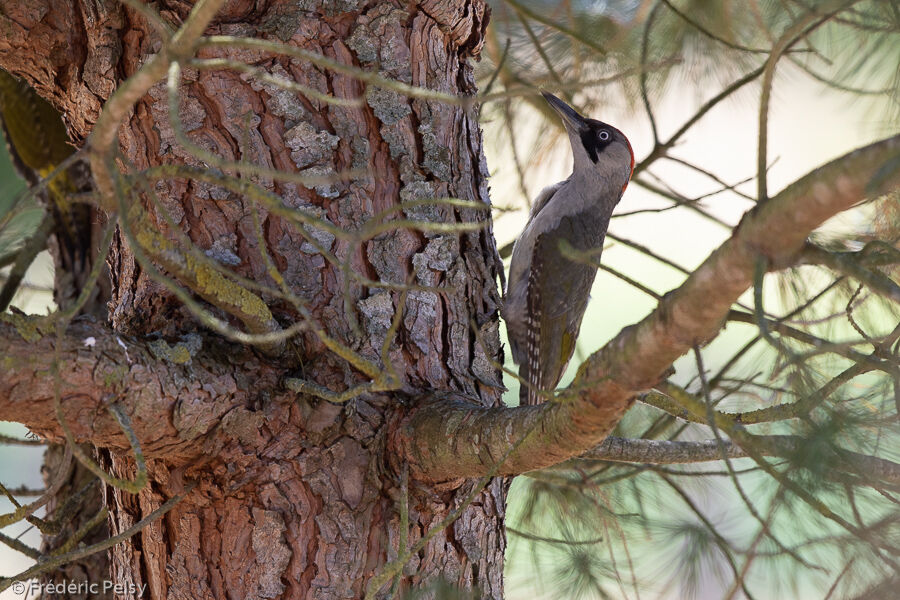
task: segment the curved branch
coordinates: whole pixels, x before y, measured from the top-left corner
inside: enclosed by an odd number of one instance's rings
[[[655,311],[638,324],[627,328],[582,364],[575,379],[560,401],[534,406],[499,409],[477,408],[459,398],[445,398],[413,408],[391,438],[399,456],[408,461],[414,478],[435,481],[481,476],[491,471],[506,449],[523,437],[524,441],[499,470],[500,474],[516,474],[553,465],[579,455],[602,442],[633,402],[636,393],[656,385],[671,364],[691,347],[713,337],[720,330],[735,300],[752,285],[755,265],[762,256],[771,266],[782,268],[794,262],[808,235],[827,219],[869,197],[900,187],[900,172],[879,181],[877,190],[867,189],[882,164],[900,151],[900,135],[861,148],[813,171],[745,215],[732,234],[680,287],[664,297]]]

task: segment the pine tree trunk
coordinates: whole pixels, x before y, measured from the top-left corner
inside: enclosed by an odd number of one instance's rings
[[[501,381],[495,363],[502,360],[497,324],[496,251],[489,227],[463,233],[425,233],[411,229],[390,229],[371,239],[353,243],[317,229],[312,245],[300,228],[249,199],[206,183],[176,179],[159,182],[142,200],[156,228],[173,241],[177,227],[202,251],[247,277],[274,287],[260,250],[265,247],[290,288],[331,337],[377,363],[397,310],[403,313],[388,357],[404,383],[402,393],[365,394],[340,406],[284,390],[284,377],[299,377],[338,393],[367,379],[324,346],[315,332],[302,332],[289,360],[268,358],[229,342],[205,342],[201,351],[228,366],[249,365],[237,390],[220,389],[216,380],[196,380],[188,363],[181,379],[156,383],[179,399],[173,414],[135,414],[132,419],[159,419],[159,428],[204,434],[205,444],[187,459],[181,450],[152,449],[147,487],[136,495],[106,487],[111,534],[122,532],[194,482],[193,492],[163,518],[112,550],[113,580],[149,589],[143,598],[360,598],[373,575],[400,551],[402,506],[408,502],[408,545],[414,544],[462,501],[476,482],[459,479],[434,485],[410,480],[407,495],[399,484],[403,463],[384,451],[410,398],[448,390],[459,391],[487,407],[499,404]],[[183,70],[180,117],[190,140],[224,157],[303,174],[355,173],[348,179],[323,183],[313,189],[255,177],[289,206],[324,218],[344,230],[352,230],[402,201],[449,197],[488,203],[487,174],[476,110],[410,97],[296,59],[257,51],[203,49],[200,58],[230,57],[340,98],[365,98],[361,106],[337,106],[277,88],[231,70]],[[229,2],[207,33],[258,37],[284,42],[402,82],[460,96],[475,95],[470,59],[478,57],[488,10],[481,0],[407,2],[254,2]],[[160,36],[142,17],[112,1],[55,2],[43,16],[0,0],[17,36],[0,43],[1,65],[28,80],[65,112],[72,137],[83,141],[115,86],[161,48]],[[421,588],[440,580],[469,589],[479,598],[502,598],[505,481],[495,478],[451,526],[437,533],[404,567],[399,589]],[[123,232],[115,238],[110,261],[112,281],[111,324],[121,335],[176,341],[202,329],[195,317],[139,263]],[[204,165],[179,146],[169,119],[164,81],[136,106],[120,133],[121,153],[132,171],[163,164]],[[488,221],[487,211],[428,205],[388,217],[449,223]],[[105,466],[116,476],[133,477],[135,466],[128,450],[105,451]],[[289,302],[265,297],[282,326],[302,318]],[[190,3],[159,3],[163,17],[174,25],[186,19]],[[49,56],[56,72],[30,71],[29,58]],[[409,283],[442,288],[438,291],[395,289]],[[153,396],[155,388],[123,390],[123,394]],[[256,235],[254,210],[263,226],[263,240]],[[395,284],[394,290],[371,285],[371,280]],[[27,35],[40,27],[45,43]],[[125,590],[116,598],[136,598],[138,592]]]

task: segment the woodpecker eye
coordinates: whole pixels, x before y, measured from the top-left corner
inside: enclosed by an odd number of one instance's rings
[[[610,135],[608,131],[604,130],[601,130],[598,136],[601,141],[607,141],[610,139]]]

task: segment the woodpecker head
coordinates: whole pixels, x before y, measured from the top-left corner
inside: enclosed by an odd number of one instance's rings
[[[626,187],[634,169],[634,155],[629,141],[621,131],[601,121],[584,117],[566,103],[550,93],[541,92],[550,105],[560,116],[570,139],[574,157],[573,171],[576,176],[580,175],[588,177],[595,176],[622,178],[622,190]]]

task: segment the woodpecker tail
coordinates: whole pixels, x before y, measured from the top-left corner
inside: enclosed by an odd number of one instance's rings
[[[519,373],[520,382],[519,405],[535,405],[543,402],[547,399],[541,394],[540,377],[540,368],[538,362],[530,362],[537,359],[537,352],[529,353],[524,363],[520,366]]]
[[[524,369],[521,369],[519,373],[523,380],[520,388],[519,405],[533,405],[540,404],[546,401],[546,397],[541,394],[539,389],[532,385],[524,383],[528,381],[527,378],[522,377],[522,373]]]
[[[543,325],[540,284],[538,280],[541,274],[542,262],[539,257],[533,264],[529,277],[526,317],[525,356],[520,365],[520,405],[533,405],[540,404],[544,399],[540,393],[544,388],[543,383],[543,369],[541,363],[541,330]]]

